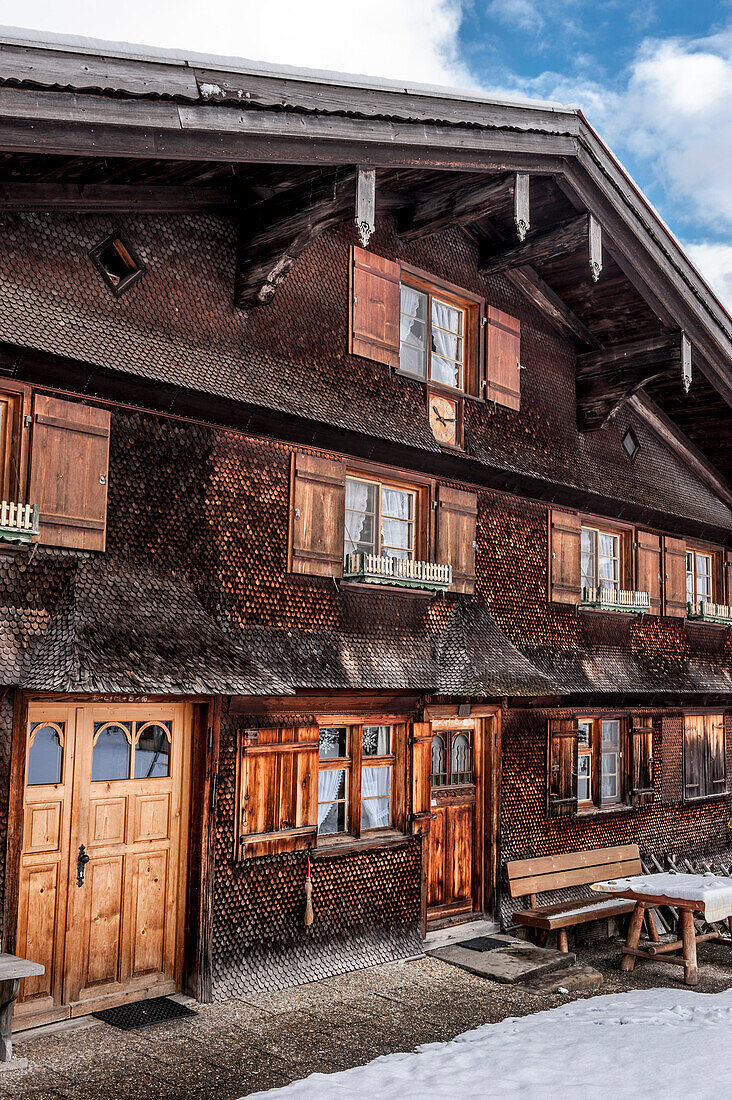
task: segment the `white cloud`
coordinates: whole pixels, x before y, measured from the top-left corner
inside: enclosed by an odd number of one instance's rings
[[[496,19],[505,24],[536,33],[543,28],[545,21],[536,0],[491,0],[487,7],[488,16]]]
[[[458,37],[462,11],[462,0],[372,0],[360,5],[344,0],[227,0],[203,9],[197,0],[159,1],[131,0],[119,5],[102,4],[95,0],[25,0],[21,6],[9,0],[0,0],[0,24],[32,26],[46,31],[245,58],[305,67],[327,69],[422,82],[465,86],[474,83],[459,56]]]
[[[728,311],[732,313],[732,244],[716,242],[702,242],[698,243],[688,243],[684,246],[687,253],[702,275],[726,307]]]

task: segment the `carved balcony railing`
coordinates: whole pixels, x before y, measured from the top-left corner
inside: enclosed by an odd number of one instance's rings
[[[722,605],[705,600],[694,602],[688,602],[687,607],[687,616],[690,621],[699,621],[724,625],[732,626],[732,606]]]
[[[581,607],[624,612],[643,613],[651,611],[650,593],[644,591],[624,590],[612,587],[601,586],[597,588],[583,587]]]
[[[392,557],[361,552],[346,554],[343,577],[347,581],[437,591],[446,591],[452,585],[452,566]]]
[[[39,510],[38,505],[22,504],[24,503],[3,500],[0,504],[0,540],[21,543],[31,542],[39,535]]]

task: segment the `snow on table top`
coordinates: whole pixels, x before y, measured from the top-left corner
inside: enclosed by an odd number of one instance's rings
[[[627,891],[654,896],[665,896],[669,898],[699,902],[708,921],[722,920],[732,914],[732,878],[715,875],[711,872],[701,874],[665,873],[632,876],[592,883],[591,890],[602,893],[614,893]]]
[[[333,1074],[316,1074],[285,1087],[249,1096],[248,1100],[410,1100],[416,1096],[435,1100],[551,1100],[598,1100],[606,1097],[639,1100],[651,1094],[669,1100],[700,1100],[729,1094],[732,1059],[729,1037],[732,1027],[732,990],[710,996],[679,988],[642,990],[581,1000],[543,1012],[484,1025],[453,1040],[421,1046],[414,1052],[389,1054],[361,1067]],[[578,1036],[587,1042],[591,1057],[578,1056]]]

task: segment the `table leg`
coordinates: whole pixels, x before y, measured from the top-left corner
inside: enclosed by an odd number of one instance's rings
[[[642,903],[637,902],[630,919],[625,947],[634,950],[638,948],[644,916],[645,907]],[[633,971],[636,959],[634,955],[623,953],[620,965],[620,969],[624,971]]]
[[[645,912],[645,917],[648,929],[650,940],[655,943],[659,943],[659,936],[655,921],[653,910],[649,908]]]
[[[683,909],[680,913],[683,948],[684,970],[684,980],[686,985],[696,985],[698,981],[697,952],[696,935],[692,910]]]
[[[12,1019],[14,1003],[19,993],[20,979],[0,980],[0,1061],[7,1062],[12,1060]]]
[[[732,936],[732,915],[727,918],[727,919],[729,931]]]

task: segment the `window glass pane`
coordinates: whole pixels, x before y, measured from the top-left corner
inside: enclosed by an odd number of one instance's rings
[[[391,752],[391,739],[392,727],[388,725],[378,725],[374,726],[363,726],[363,732],[362,751],[364,757],[371,756],[371,757],[389,755]]]
[[[596,587],[597,583],[596,578],[596,532],[586,528],[582,528],[581,533],[581,562],[582,586],[590,588]]]
[[[368,829],[388,827],[391,823],[391,788],[392,770],[391,766],[362,768],[361,815],[361,829]]]
[[[592,739],[592,723],[587,721],[580,721],[578,724],[578,741],[580,745],[585,745],[590,746]]]
[[[438,734],[434,734],[432,741],[432,781],[433,785],[446,785],[448,777],[446,771],[446,762],[445,743],[443,737]]]
[[[381,498],[381,535],[380,552],[388,556],[403,558],[413,557],[414,547],[414,495],[409,491],[383,486]]]
[[[439,383],[455,388],[460,388],[460,365],[443,357],[433,354],[431,358],[431,379]]]
[[[406,344],[402,344],[400,350],[400,370],[421,377],[426,377],[426,350],[417,348]]]
[[[29,752],[27,782],[29,786],[61,783],[62,777],[63,749],[60,742],[58,731],[52,726],[39,724],[34,726],[31,732],[35,732]]]
[[[333,769],[319,772],[318,781],[318,833],[324,834],[344,832],[346,827],[346,805],[345,798],[347,773],[345,769]]]
[[[319,759],[344,758],[348,756],[348,727],[322,727],[319,732]]]
[[[169,732],[165,727],[159,724],[145,725],[139,735],[135,748],[134,767],[134,774],[136,779],[164,778],[170,776],[170,762],[171,744],[168,736]]]
[[[591,797],[591,758],[589,754],[585,754],[578,757],[578,802],[589,801]]]
[[[130,756],[131,748],[128,736],[131,732],[131,723],[105,725],[104,723],[94,723],[95,739],[92,758],[92,781],[110,781],[125,780],[130,777]]]
[[[712,561],[709,555],[696,553],[696,587],[697,599],[711,600],[711,571]]]
[[[600,585],[613,586],[618,582],[618,537],[600,532],[598,542],[598,569]]]
[[[601,794],[604,800],[611,799],[618,796],[618,764],[619,758],[617,753],[607,753],[603,752],[602,757]]]
[[[472,782],[472,765],[471,744],[469,735],[465,733],[455,733],[452,738],[451,753],[451,784]]]
[[[695,585],[694,558],[693,554],[687,553],[686,558],[687,563],[686,568],[686,590],[687,602],[694,602],[695,598]]]
[[[400,369],[422,377],[426,377],[427,347],[427,308],[428,298],[426,294],[402,284],[401,291],[400,345]]]
[[[603,749],[607,746],[612,747],[619,747],[620,741],[620,720],[602,720],[602,735]]]
[[[376,483],[346,478],[346,503],[344,553],[359,552],[376,553],[376,517],[379,487]]]

